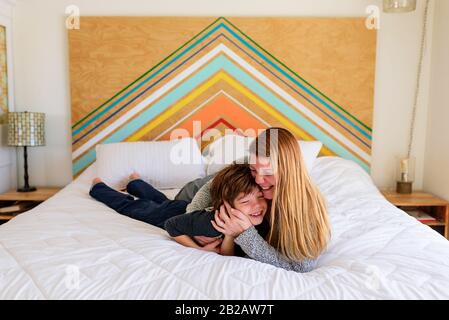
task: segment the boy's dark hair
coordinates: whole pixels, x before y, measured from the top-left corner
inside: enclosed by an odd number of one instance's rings
[[[250,168],[248,164],[232,164],[219,171],[211,183],[210,193],[214,210],[218,210],[225,200],[232,206],[234,201],[240,193],[248,194],[251,193],[254,188],[258,186],[253,177]]]

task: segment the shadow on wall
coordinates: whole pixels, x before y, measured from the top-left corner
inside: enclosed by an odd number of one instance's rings
[[[0,184],[0,193],[8,190],[12,188],[13,184],[11,170],[13,169],[13,165],[12,161],[15,149],[7,146],[7,125],[3,124],[0,124]]]

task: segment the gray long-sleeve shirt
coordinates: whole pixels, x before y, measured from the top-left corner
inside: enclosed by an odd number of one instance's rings
[[[200,188],[196,193],[191,202],[187,205],[186,210],[187,213],[195,211],[204,210],[211,210],[212,203],[210,193],[210,187],[213,180],[214,179],[211,179]]]
[[[252,226],[237,237],[234,242],[239,245],[247,256],[255,260],[288,270],[304,273],[313,270],[316,265],[316,261],[307,259],[301,262],[294,262],[286,258],[266,241],[258,232],[254,226]],[[210,180],[200,188],[193,198],[191,203],[187,206],[187,212],[191,212],[210,208],[211,204],[210,187],[212,180]]]

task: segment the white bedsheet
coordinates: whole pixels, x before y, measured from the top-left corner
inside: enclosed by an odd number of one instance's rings
[[[306,274],[295,273],[245,258],[222,256],[180,246],[170,239],[163,230],[121,215],[90,198],[87,193],[94,167],[49,200],[32,210],[21,215],[0,227],[0,299],[7,299],[400,299],[449,299],[449,242],[427,226],[423,225],[388,203],[377,190],[366,173],[352,162],[332,157],[318,158],[312,174],[327,199],[332,226],[332,240],[327,250],[320,258],[316,270]],[[175,189],[169,195],[177,194]]]

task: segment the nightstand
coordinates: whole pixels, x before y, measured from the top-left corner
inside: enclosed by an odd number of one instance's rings
[[[15,217],[15,216],[32,208],[43,202],[61,190],[61,188],[55,188],[40,187],[36,191],[30,192],[18,192],[15,190],[11,190],[7,192],[0,195],[0,224],[1,224]]]
[[[393,191],[381,191],[384,196],[388,201],[402,210],[409,211],[419,210],[424,212],[436,219],[433,221],[420,221],[423,223],[435,229],[440,230],[444,236],[448,239],[449,221],[449,202],[443,199],[437,197],[429,193],[418,191],[411,194],[400,194]]]

